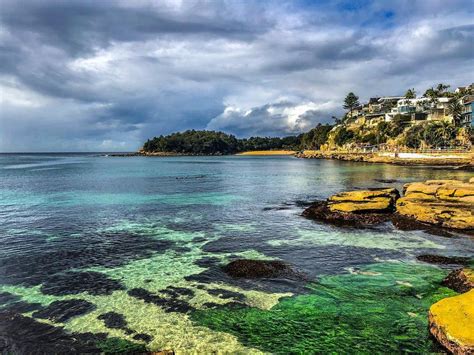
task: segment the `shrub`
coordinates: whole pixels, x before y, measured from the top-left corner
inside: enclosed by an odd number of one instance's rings
[[[425,128],[421,125],[416,125],[411,127],[410,127],[405,134],[405,137],[404,142],[407,147],[412,148],[420,148],[421,145],[423,140],[423,136]]]
[[[340,128],[336,132],[335,136],[334,141],[336,145],[341,146],[351,141],[354,137],[355,136],[353,131],[349,130],[345,127],[344,126]]]
[[[435,148],[440,147],[447,146],[455,144],[456,133],[457,131],[456,127],[452,124],[445,122],[435,122],[426,126],[423,133],[423,138],[426,144],[430,146]]]

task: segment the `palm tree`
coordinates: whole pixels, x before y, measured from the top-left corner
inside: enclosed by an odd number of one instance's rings
[[[406,93],[405,94],[405,99],[404,104],[408,106],[410,103],[412,99],[416,99],[416,93],[415,89],[408,89]]]
[[[459,100],[454,99],[450,101],[448,108],[448,112],[451,116],[452,115],[455,126],[459,126],[461,122],[463,109],[463,105],[461,104]]]
[[[429,103],[431,107],[429,108],[433,109],[435,108],[438,102],[438,91],[432,87],[426,90],[423,96],[429,98]]]
[[[405,98],[408,99],[415,99],[416,97],[416,92],[414,88],[410,89],[408,89],[405,94]]]
[[[446,85],[441,83],[439,84],[438,85],[436,89],[439,95],[442,95],[450,86],[451,85]]]

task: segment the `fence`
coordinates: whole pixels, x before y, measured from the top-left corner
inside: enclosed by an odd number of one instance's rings
[[[412,148],[401,147],[381,145],[372,145],[368,146],[364,146],[352,147],[343,152],[350,153],[373,153],[377,152],[398,153],[413,153],[428,154],[463,153],[474,153],[473,147],[451,147],[429,148],[420,148],[416,149]]]

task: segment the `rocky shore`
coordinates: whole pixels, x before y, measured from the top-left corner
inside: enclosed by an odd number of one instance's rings
[[[392,154],[379,152],[373,153],[355,153],[331,151],[316,151],[310,150],[297,153],[295,156],[299,158],[316,159],[329,159],[346,161],[376,163],[383,163],[399,165],[421,165],[438,166],[451,167],[455,169],[474,171],[474,152],[458,153],[448,153],[444,154],[440,153],[413,154],[407,153]]]
[[[404,186],[404,196],[400,197],[399,192],[394,188],[358,190],[339,193],[329,197],[326,201],[316,201],[303,212],[303,216],[332,224],[362,227],[374,225],[390,221],[397,227],[401,229],[426,229],[425,227],[459,230],[471,234],[474,230],[474,177],[470,181],[448,180],[431,180],[424,182],[409,183]]]
[[[395,227],[402,229],[425,229],[434,228],[442,230],[454,230],[468,234],[474,233],[474,177],[468,181],[450,180],[429,180],[425,182],[417,182],[404,185],[402,198],[396,189],[392,188],[361,190],[343,192],[330,196],[326,201],[316,201],[303,212],[303,216],[330,224],[363,228],[391,221]],[[440,300],[431,306],[428,315],[430,332],[445,349],[454,354],[474,354],[474,273],[470,258],[429,255],[420,255],[417,260],[425,262],[446,265],[455,264],[466,265],[462,268],[454,270],[442,281],[442,285],[462,294]]]

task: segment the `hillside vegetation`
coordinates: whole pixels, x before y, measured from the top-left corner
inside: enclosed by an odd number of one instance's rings
[[[342,104],[347,113],[333,124],[319,124],[309,131],[295,136],[279,137],[253,137],[242,139],[222,132],[201,130],[188,130],[150,139],[143,145],[143,151],[149,153],[168,153],[198,155],[223,155],[249,151],[282,150],[336,150],[341,149],[353,150],[366,149],[435,148],[470,148],[474,142],[474,137],[471,125],[472,108],[474,97],[474,83],[467,87],[458,88],[453,92],[448,91],[449,85],[440,84],[435,88],[430,88],[418,99],[414,89],[408,89],[404,96],[394,96],[371,98],[368,103],[361,104],[357,95],[349,93]]]

